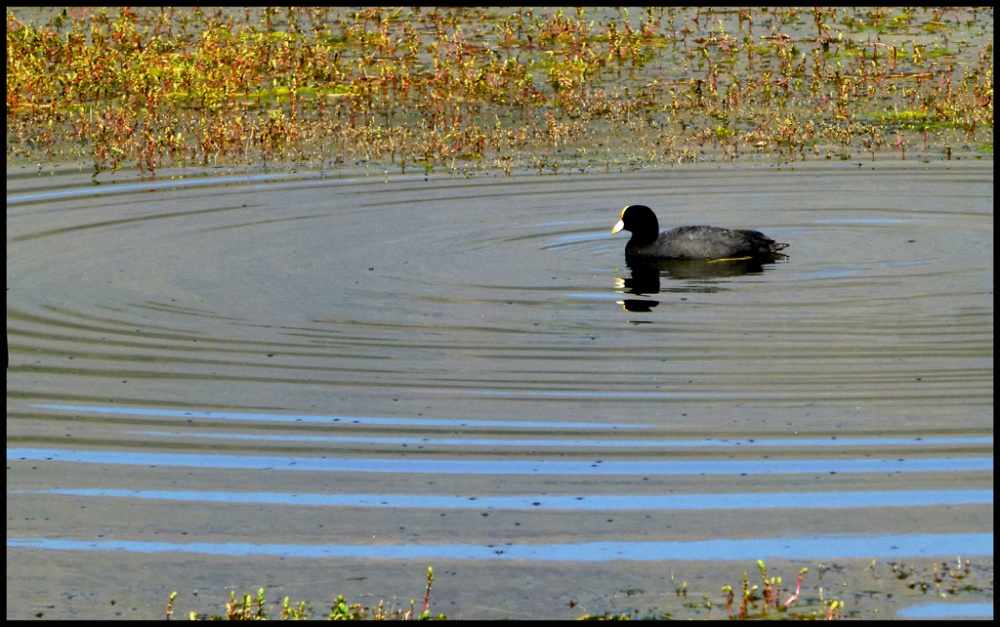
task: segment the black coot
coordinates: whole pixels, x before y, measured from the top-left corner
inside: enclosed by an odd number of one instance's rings
[[[766,259],[781,255],[775,253],[789,246],[784,243],[778,243],[755,230],[735,230],[709,226],[690,226],[678,227],[661,233],[656,215],[649,207],[642,205],[630,205],[623,209],[620,220],[612,230],[613,234],[625,229],[633,234],[625,249],[626,260],[673,260]]]

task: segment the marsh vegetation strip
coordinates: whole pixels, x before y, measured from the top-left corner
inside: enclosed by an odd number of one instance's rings
[[[993,155],[993,10],[989,8],[734,8],[564,9],[129,8],[7,9],[7,160],[43,172],[53,163],[78,162],[100,182],[123,166],[152,178],[166,168],[232,164],[306,167],[394,174],[441,171],[470,176],[488,173],[606,171],[669,166],[705,159],[729,161],[762,158],[767,161],[908,159],[927,160]]]
[[[89,173],[8,178],[8,330],[11,364],[7,374],[8,617],[157,617],[175,589],[177,612],[218,612],[232,588],[308,600],[319,607],[343,593],[352,601],[419,597],[428,565],[437,573],[431,610],[455,617],[567,617],[633,608],[689,616],[725,617],[726,591],[761,557],[790,584],[807,566],[795,611],[824,613],[830,599],[846,600],[845,617],[887,616],[912,603],[985,601],[991,598],[993,507],[992,164],[966,161],[809,162],[794,166],[685,165],[677,171],[550,176],[335,178],[307,171],[262,179],[218,177],[196,185],[92,186]],[[624,239],[609,233],[622,208],[636,197],[659,209],[664,223],[757,227],[792,245],[789,258],[759,266],[676,266],[647,277],[624,265]]]

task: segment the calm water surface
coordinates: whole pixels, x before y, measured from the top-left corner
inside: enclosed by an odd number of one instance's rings
[[[432,609],[457,617],[572,617],[582,613],[645,607],[704,617],[673,592],[672,572],[715,600],[760,558],[782,565],[789,581],[803,565],[876,563],[886,576],[889,562],[964,558],[993,573],[993,163],[875,162],[776,167],[695,166],[664,172],[482,178],[328,178],[320,174],[237,176],[92,187],[86,174],[40,177],[7,171],[7,399],[8,617],[160,616],[170,591],[180,590],[176,611],[221,611],[230,589],[309,599],[319,608],[331,594],[419,597],[428,564],[436,571]],[[765,264],[680,264],[645,273],[625,266],[625,234],[609,234],[623,205],[653,206],[664,228],[690,223],[756,228],[789,246],[788,258]],[[901,586],[896,595],[852,600],[848,614],[876,617],[928,599]],[[802,602],[849,581],[852,590],[881,587],[835,567],[822,578],[806,576]]]

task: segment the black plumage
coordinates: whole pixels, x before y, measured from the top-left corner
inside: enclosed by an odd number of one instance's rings
[[[630,205],[623,209],[620,220],[612,230],[612,234],[624,230],[630,231],[632,235],[625,249],[626,260],[674,260],[766,259],[781,255],[776,253],[789,246],[784,243],[778,243],[756,230],[730,229],[708,226],[684,226],[660,232],[657,217],[649,207],[642,205]]]

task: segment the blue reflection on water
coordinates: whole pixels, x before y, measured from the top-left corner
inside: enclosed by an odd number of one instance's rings
[[[373,537],[373,545],[314,545],[192,542],[186,543],[103,540],[98,541],[42,538],[7,538],[7,548],[36,548],[56,550],[112,550],[145,553],[179,552],[235,556],[327,557],[405,559],[421,558],[490,560],[595,561],[626,560],[637,561],[690,560],[712,561],[726,560],[863,558],[867,559],[963,555],[964,556],[993,555],[993,533],[981,534],[892,534],[859,536],[831,535],[785,538],[724,539],[686,542],[623,542],[609,541],[538,545],[516,544],[478,545],[466,544],[424,545],[375,545],[379,538]]]
[[[306,457],[276,457],[186,454],[25,448],[15,449],[7,448],[7,460],[41,460],[82,463],[281,470],[449,474],[618,475],[632,474],[683,475],[758,474],[864,472],[942,472],[993,470],[993,457],[967,458],[767,460],[677,461],[570,461],[395,459]]]
[[[901,609],[896,613],[900,618],[915,619],[964,618],[985,618],[992,619],[994,615],[994,605],[987,603],[942,603],[915,604]]]

